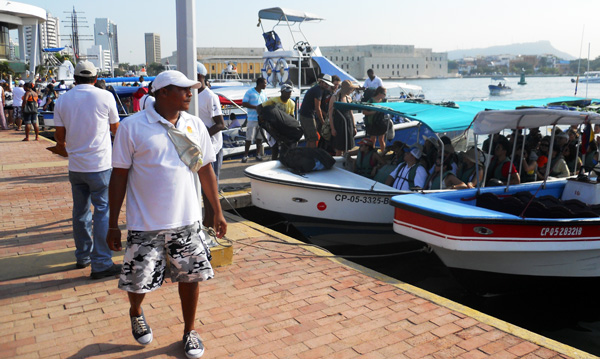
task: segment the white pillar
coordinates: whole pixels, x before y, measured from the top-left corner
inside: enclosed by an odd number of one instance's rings
[[[24,63],[26,60],[26,53],[25,55],[26,50],[25,31],[24,26],[19,24],[18,29],[18,33],[19,53],[19,60]]]
[[[196,42],[196,26],[195,21],[196,17],[195,4],[195,0],[176,0],[176,19],[177,27],[176,31],[177,41],[177,69],[191,79],[197,80],[196,65],[196,52],[195,48]],[[197,91],[192,91],[193,97],[188,112],[193,115],[198,116]]]
[[[37,58],[38,60],[38,38],[39,34],[38,27],[38,23],[37,18],[32,26],[32,32],[31,47],[29,55],[30,65],[29,71],[30,73],[28,81],[35,81],[35,69],[38,63]]]

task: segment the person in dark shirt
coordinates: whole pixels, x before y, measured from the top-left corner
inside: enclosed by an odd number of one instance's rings
[[[316,148],[318,139],[317,126],[317,120],[321,127],[324,123],[323,113],[321,110],[321,101],[323,94],[323,90],[326,90],[334,86],[332,82],[331,76],[326,74],[318,80],[318,84],[314,86],[306,92],[300,110],[300,122],[307,143],[307,147],[312,148]]]

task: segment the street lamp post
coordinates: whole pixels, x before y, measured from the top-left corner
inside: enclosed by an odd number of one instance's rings
[[[98,35],[106,35],[108,38],[109,49],[110,63],[111,71],[111,75],[114,79],[114,73],[113,58],[112,43],[111,39],[113,35],[113,33],[109,31],[108,27],[106,33],[102,32],[99,32]]]

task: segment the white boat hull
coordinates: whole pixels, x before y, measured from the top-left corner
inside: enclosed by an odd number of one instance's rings
[[[313,243],[318,236],[317,244],[334,244],[367,245],[397,243],[399,239],[394,236],[391,227],[394,211],[390,203],[391,196],[402,193],[390,187],[342,169],[343,160],[340,156],[336,166],[328,170],[312,172],[304,175],[298,175],[291,172],[277,160],[258,164],[247,168],[245,173],[251,180],[252,203],[257,207],[280,213],[291,220],[301,232],[306,233]]]

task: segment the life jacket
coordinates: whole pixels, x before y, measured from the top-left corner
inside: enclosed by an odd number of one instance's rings
[[[434,190],[445,189],[446,189],[445,181],[444,184],[443,182],[441,189],[440,186],[440,178],[439,172],[431,175],[430,179],[426,182],[429,183],[428,189]],[[443,177],[441,178],[445,179],[448,175],[452,173],[452,171],[447,171],[443,173]]]
[[[414,179],[415,179],[418,167],[422,167],[423,166],[418,163],[414,164],[409,170],[408,175],[406,179],[409,185],[409,189],[415,187]],[[401,186],[398,188],[394,186],[400,175],[400,174],[406,166],[406,163],[402,163],[400,166],[392,184],[395,188],[399,189],[403,186]]]
[[[356,173],[360,175],[365,177],[372,178],[371,173],[376,164],[374,161],[373,155],[375,151],[371,150],[363,157],[363,152],[359,151],[357,156],[356,163]]]
[[[475,176],[474,177],[476,167],[475,165],[470,168],[464,169],[464,166],[462,167],[460,172],[457,177],[463,182],[465,183],[472,182]]]
[[[498,161],[495,156],[492,160],[490,167],[491,171],[491,176],[488,176],[488,178],[494,178],[499,180],[506,181],[508,178],[502,175],[502,169],[505,163],[510,162],[510,159],[507,157],[505,160],[500,163],[498,163]],[[511,172],[510,170],[509,173]]]

